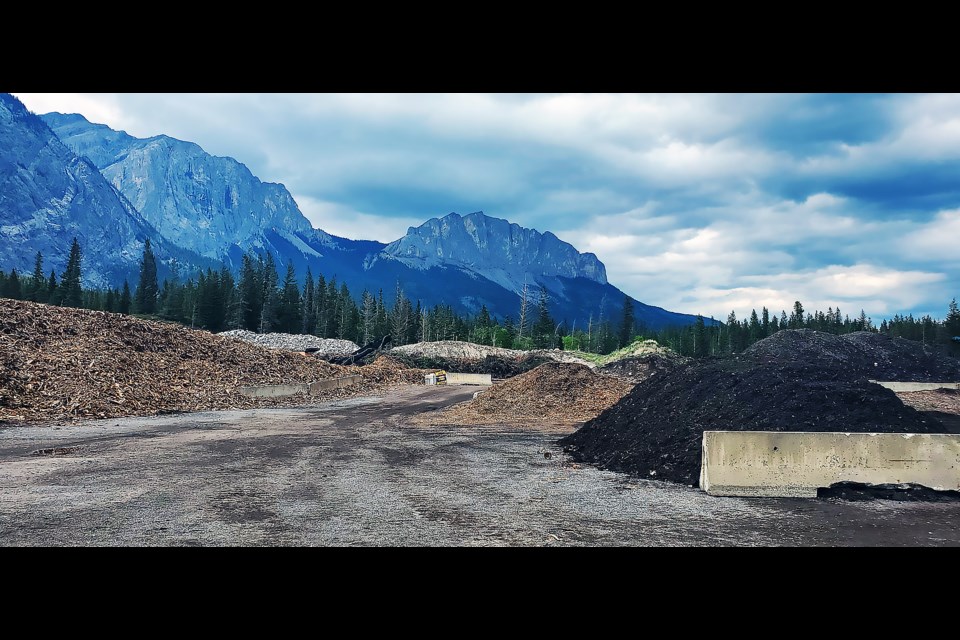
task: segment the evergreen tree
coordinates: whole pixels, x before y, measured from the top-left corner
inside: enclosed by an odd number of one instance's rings
[[[47,302],[46,289],[46,280],[43,268],[43,258],[42,253],[38,251],[35,258],[35,268],[30,283],[27,299],[37,302]]]
[[[943,324],[946,331],[948,339],[952,339],[953,337],[960,336],[960,310],[958,310],[958,305],[955,297],[953,298],[948,307],[948,312]]]
[[[635,323],[634,312],[634,308],[631,299],[625,295],[623,309],[623,316],[619,333],[619,339],[621,347],[627,346],[631,341],[634,334],[634,327]]]
[[[314,298],[315,286],[311,270],[308,265],[306,273],[301,308],[301,320],[300,333],[305,334],[312,334],[314,330],[315,320],[315,302]]]
[[[361,342],[365,344],[371,341],[375,332],[376,318],[376,299],[368,290],[363,290],[361,297],[362,338]]]
[[[376,338],[381,338],[390,332],[386,308],[384,304],[382,289],[379,289],[376,308],[376,318],[374,336]]]
[[[83,299],[82,295],[81,276],[81,268],[82,254],[77,238],[73,238],[66,269],[61,276],[61,282],[62,296],[61,305],[69,307],[81,307]]]
[[[280,301],[277,288],[279,277],[273,255],[268,252],[267,257],[260,268],[261,278],[262,303],[257,331],[262,333],[276,330],[279,323]]]
[[[789,325],[791,329],[803,328],[804,324],[804,310],[800,301],[795,301],[794,308],[789,320]]]
[[[413,321],[412,317],[413,311],[410,301],[406,298],[398,280],[396,283],[394,305],[390,313],[390,333],[394,345],[398,345],[406,344],[410,325]]]
[[[734,310],[732,310],[728,316],[727,321],[727,337],[728,339],[727,350],[730,354],[739,351],[739,346],[741,341],[740,336],[740,327]]]
[[[300,293],[293,263],[289,261],[284,279],[281,288],[278,318],[279,331],[294,334],[299,332],[301,322]]]
[[[23,297],[22,285],[16,269],[12,269],[6,280],[5,289],[2,296],[12,299],[19,300]]]
[[[710,343],[703,317],[698,314],[693,327],[693,356],[700,358],[706,357],[710,351]]]
[[[548,293],[545,287],[541,285],[537,305],[537,314],[533,329],[533,334],[534,344],[541,348],[552,348],[556,346],[554,343],[554,322],[549,312],[548,303],[549,298]]]
[[[157,267],[155,257],[148,237],[145,242],[140,268],[139,280],[135,294],[136,308],[139,314],[154,314],[156,310],[157,299],[159,290],[157,278]]]
[[[46,290],[46,299],[49,304],[53,304],[60,305],[60,288],[57,281],[56,275],[54,270],[51,270],[49,278],[47,281]]]
[[[262,277],[255,264],[252,254],[248,253],[243,256],[238,291],[240,323],[241,328],[251,331],[258,331],[263,304],[263,292]],[[262,260],[258,263],[263,266]]]
[[[325,337],[326,303],[327,299],[326,286],[324,275],[318,275],[316,285],[314,289],[314,307],[313,312],[314,314],[313,329],[312,333],[320,337]]]
[[[130,288],[128,282],[125,280],[119,302],[118,307],[118,312],[124,314],[130,314],[132,303],[132,298]]]
[[[763,329],[755,309],[752,309],[751,315],[749,320],[748,337],[748,344],[753,344],[764,336]]]
[[[110,312],[115,312],[116,305],[117,303],[114,289],[112,288],[107,290],[104,306],[104,310]]]

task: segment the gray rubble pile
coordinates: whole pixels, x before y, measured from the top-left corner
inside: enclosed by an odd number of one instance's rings
[[[327,339],[307,334],[268,333],[260,334],[245,330],[230,330],[217,335],[233,338],[257,345],[262,347],[292,351],[304,351],[308,349],[318,349],[317,354],[328,355],[348,355],[360,348],[357,344],[349,340],[333,339]]]

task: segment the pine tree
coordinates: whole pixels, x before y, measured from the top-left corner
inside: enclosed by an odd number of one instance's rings
[[[306,273],[302,300],[300,333],[305,334],[313,334],[315,323],[315,299],[314,301],[315,286],[311,270],[308,265]]]
[[[753,344],[761,338],[763,337],[763,329],[755,309],[752,309],[751,315],[749,320],[748,339],[748,344]]]
[[[366,344],[372,340],[376,326],[376,299],[370,292],[364,290],[361,297],[362,336],[362,343]]]
[[[125,314],[129,314],[132,306],[132,297],[128,281],[125,280],[119,302],[118,309],[119,313]]]
[[[139,280],[135,292],[135,308],[139,314],[155,314],[156,306],[159,290],[157,278],[157,267],[155,257],[148,237],[145,241],[140,267]]]
[[[960,310],[957,303],[956,298],[953,298],[948,307],[948,312],[944,322],[944,327],[946,330],[948,338],[951,339],[960,335]]]
[[[739,351],[740,337],[740,326],[736,316],[735,311],[732,310],[728,316],[727,321],[727,333],[728,341],[727,350],[730,354]]]
[[[804,310],[800,301],[795,301],[794,308],[789,320],[789,327],[795,329],[804,327]]]
[[[381,288],[378,294],[376,310],[376,318],[374,336],[376,338],[380,338],[389,333],[389,324],[387,318],[387,314],[383,299],[383,292]]]
[[[623,309],[623,316],[619,333],[620,346],[625,347],[630,343],[634,334],[634,327],[635,323],[634,312],[634,308],[631,299],[625,295]]]
[[[326,337],[326,313],[327,293],[326,282],[322,273],[317,278],[317,282],[315,287],[314,322],[314,334],[320,337]]]
[[[533,329],[533,337],[535,345],[542,348],[553,347],[557,346],[553,343],[554,333],[554,322],[549,312],[548,302],[549,298],[548,293],[545,287],[541,285],[537,305],[537,314]]]
[[[522,337],[529,321],[529,301],[528,286],[525,281],[520,296],[521,300],[517,325],[517,332],[516,336],[518,344]]]
[[[396,284],[394,305],[390,315],[390,333],[392,337],[393,344],[398,346],[406,343],[407,338],[409,331],[409,326],[412,321],[412,307],[410,301],[406,298],[398,280]]]
[[[706,330],[704,319],[701,315],[697,315],[693,328],[693,356],[701,358],[708,356],[710,350],[709,337]]]
[[[57,281],[56,275],[54,270],[51,270],[49,278],[47,281],[46,290],[46,299],[49,304],[53,304],[60,305],[60,288]]]
[[[66,269],[61,276],[61,282],[60,286],[63,294],[61,304],[68,307],[81,307],[83,301],[81,281],[81,269],[82,253],[77,238],[73,238]]]
[[[293,262],[289,261],[284,279],[281,287],[278,319],[279,331],[294,334],[299,332],[301,317],[300,291],[297,282]]]
[[[242,261],[238,291],[240,323],[241,328],[251,331],[258,331],[263,303],[263,288],[260,274],[254,263],[253,254],[247,253],[242,257]],[[263,264],[261,259],[259,265]]]
[[[43,268],[43,258],[42,253],[38,251],[35,258],[35,267],[29,288],[28,300],[39,302],[47,302],[46,289],[46,280]]]
[[[280,308],[279,297],[277,289],[279,277],[273,255],[268,252],[266,260],[262,262],[261,273],[261,293],[263,302],[261,306],[261,312],[259,316],[257,331],[263,333],[275,330],[279,323],[279,312]]]
[[[16,269],[12,269],[7,278],[3,295],[5,297],[17,300],[21,300],[23,296],[22,285],[19,276],[16,271]]]

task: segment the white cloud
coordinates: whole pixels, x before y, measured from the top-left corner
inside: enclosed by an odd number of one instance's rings
[[[358,212],[343,204],[318,200],[308,196],[293,195],[303,213],[315,228],[319,228],[333,235],[353,239],[376,240],[387,243],[391,242],[403,236],[411,226],[419,226],[425,220],[414,218],[391,218]]]
[[[56,111],[63,113],[80,113],[92,122],[101,123],[114,123],[118,129],[125,120],[124,112],[118,104],[114,94],[49,93],[20,93],[15,95],[27,108],[35,113],[40,114]]]
[[[732,307],[739,313],[764,305],[787,309],[797,298],[810,308],[832,301],[876,313],[909,310],[911,304],[938,309],[960,267],[954,240],[960,236],[960,209],[950,209],[921,224],[916,211],[896,211],[877,218],[855,198],[829,193],[802,193],[796,201],[779,196],[773,182],[824,184],[854,176],[864,192],[910,163],[960,161],[960,95],[895,96],[864,102],[864,119],[881,124],[849,138],[829,118],[861,118],[843,102],[789,95],[483,94],[23,94],[19,96],[34,112],[73,111],[141,137],[163,133],[201,144],[210,154],[235,156],[263,180],[285,183],[313,224],[339,236],[392,241],[430,216],[479,210],[557,235],[582,251],[593,251],[606,264],[610,281],[643,301],[671,309],[725,317]],[[808,126],[817,139],[809,142],[794,127]]]
[[[960,263],[960,209],[939,212],[931,222],[923,225],[915,231],[905,236],[900,243],[906,255],[913,259],[920,261],[942,261],[954,264]]]

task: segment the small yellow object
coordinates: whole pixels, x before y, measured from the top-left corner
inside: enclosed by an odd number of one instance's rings
[[[446,373],[443,369],[436,372],[436,385],[447,385],[447,380]]]

